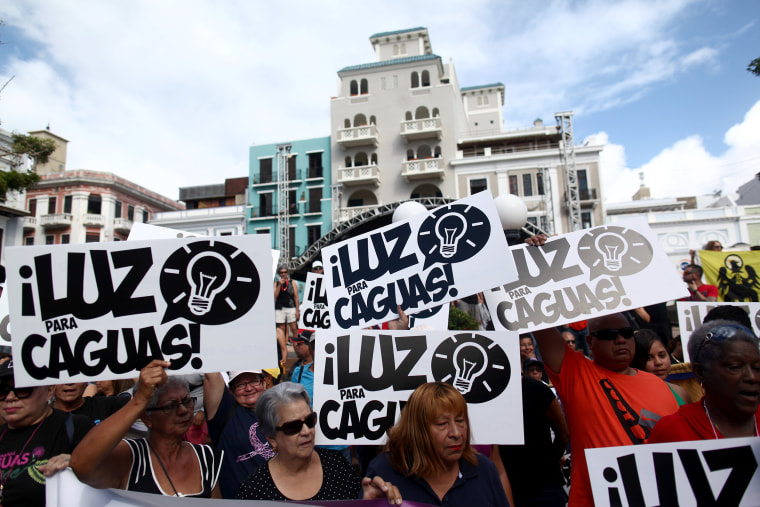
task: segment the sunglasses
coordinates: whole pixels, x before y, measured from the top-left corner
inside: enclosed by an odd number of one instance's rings
[[[0,384],[0,401],[5,401],[8,395],[12,390],[15,394],[16,398],[21,399],[25,399],[31,396],[32,392],[34,391],[34,387],[30,387],[18,388],[8,384]]]
[[[569,340],[565,342],[569,345],[575,345],[576,342],[573,340]]]
[[[147,412],[161,411],[165,414],[169,414],[173,412],[178,412],[180,406],[184,407],[187,409],[193,409],[195,405],[196,399],[195,397],[187,397],[182,400],[178,401],[174,401],[167,404],[159,407],[155,407],[146,409]]]
[[[611,341],[617,339],[618,335],[619,335],[626,339],[630,339],[634,337],[635,329],[632,327],[623,327],[625,328],[615,329],[611,328],[603,329],[596,330],[592,335],[602,340],[607,341]]]
[[[294,420],[286,422],[279,426],[274,429],[281,432],[286,435],[292,435],[296,434],[300,432],[304,424],[310,429],[314,428],[316,424],[317,420],[317,416],[316,412],[312,412],[312,413],[302,420]]]

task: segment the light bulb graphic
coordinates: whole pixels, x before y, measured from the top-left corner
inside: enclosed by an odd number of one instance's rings
[[[621,261],[621,257],[628,251],[628,244],[623,237],[615,233],[608,232],[600,235],[596,238],[595,243],[596,250],[602,255],[605,268],[611,271],[616,271],[620,270],[622,266]]]
[[[464,342],[457,346],[453,354],[453,361],[456,372],[453,384],[456,389],[464,395],[470,392],[474,380],[484,372],[488,364],[488,359],[486,351],[482,346],[474,342]]]
[[[187,267],[187,279],[191,287],[191,296],[188,302],[188,306],[191,312],[196,315],[204,315],[210,311],[213,301],[217,294],[226,288],[231,278],[231,269],[227,260],[219,253],[212,251],[205,251],[192,258]]]
[[[439,218],[435,227],[435,233],[440,242],[440,253],[443,258],[451,258],[456,254],[459,242],[467,230],[467,224],[463,216],[458,213],[452,212],[443,215]]]

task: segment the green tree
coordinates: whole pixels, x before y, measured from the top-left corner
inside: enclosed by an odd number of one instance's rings
[[[747,70],[757,76],[760,76],[760,57],[755,59],[748,65]]]
[[[20,191],[28,188],[35,184],[40,178],[35,169],[38,163],[46,163],[56,148],[55,142],[51,139],[42,139],[27,135],[13,133],[10,147],[0,149],[2,157],[9,164],[10,169],[6,171],[0,171],[0,202],[4,202],[8,191],[15,190]],[[22,165],[24,154],[33,160],[32,169],[25,171],[16,170]]]

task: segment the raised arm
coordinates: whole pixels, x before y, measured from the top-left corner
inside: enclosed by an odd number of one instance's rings
[[[122,440],[133,423],[143,412],[152,398],[156,387],[166,382],[167,377],[164,369],[170,365],[170,361],[154,360],[141,370],[137,391],[132,399],[111,417],[107,418],[89,431],[73,452],[70,459],[70,465],[80,481],[97,488],[124,488],[127,482],[132,459],[128,444]]]
[[[559,331],[555,326],[538,331],[534,331],[533,334],[540,352],[543,363],[547,367],[554,373],[559,374],[566,350],[567,346]]]
[[[204,408],[207,420],[210,420],[214,418],[223,397],[224,391],[227,387],[221,373],[217,372],[215,373],[208,373],[204,375]]]

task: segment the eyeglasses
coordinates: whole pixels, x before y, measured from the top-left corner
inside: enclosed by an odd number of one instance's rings
[[[279,271],[279,274],[286,274],[289,272],[287,271]]]
[[[591,334],[595,336],[601,340],[607,341],[611,341],[617,339],[618,334],[619,335],[626,339],[630,339],[634,337],[635,329],[631,327],[623,327],[625,328],[616,329],[610,328],[597,330]]]
[[[178,412],[180,405],[188,409],[193,409],[196,401],[196,397],[188,397],[178,401],[174,401],[167,404],[159,407],[155,407],[146,409],[147,412],[161,411],[165,414],[169,414],[173,412]]]
[[[294,420],[286,422],[279,426],[274,429],[281,432],[286,435],[293,435],[300,432],[304,424],[310,429],[315,427],[317,420],[317,416],[316,412],[313,412],[305,418],[301,420]]]
[[[693,362],[699,362],[702,350],[709,342],[720,342],[734,337],[739,332],[743,332],[755,337],[754,332],[744,326],[736,324],[729,324],[712,328],[705,336],[705,337],[698,347],[695,358],[693,358]]]
[[[0,401],[4,401],[12,390],[15,394],[16,398],[21,399],[25,399],[31,396],[31,395],[35,387],[30,387],[18,388],[13,386],[9,384],[0,384]]]
[[[238,392],[242,391],[247,387],[260,387],[263,383],[263,378],[260,376],[250,380],[246,381],[242,381],[237,383],[233,386],[233,390]]]
[[[323,267],[315,267],[311,269],[314,269],[312,270],[318,271],[322,271],[323,269]]]

